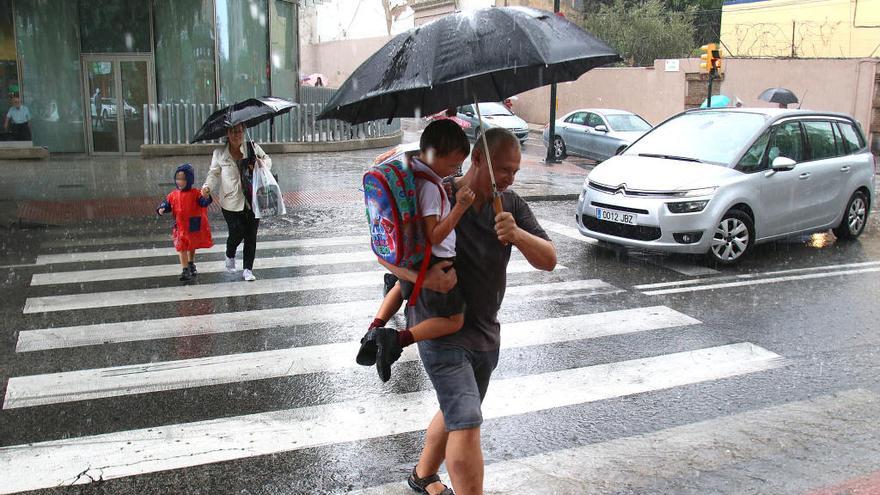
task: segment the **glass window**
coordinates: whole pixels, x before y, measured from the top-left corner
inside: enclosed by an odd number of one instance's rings
[[[478,105],[482,116],[509,115],[513,114],[505,107],[502,104],[494,102],[480,102]]]
[[[296,98],[298,75],[298,44],[297,7],[295,3],[287,0],[273,0],[270,31],[271,41],[271,51],[270,58],[272,94],[276,96],[292,99]]]
[[[603,119],[598,115],[594,113],[589,113],[588,116],[587,125],[590,127],[595,127],[601,125],[605,125]]]
[[[631,114],[615,114],[613,115],[606,115],[606,117],[612,130],[623,132],[644,132],[651,129],[651,125],[649,124],[639,116]]]
[[[157,96],[160,103],[214,103],[216,98],[215,87],[214,22],[212,0],[154,0],[155,49]]]
[[[151,52],[150,39],[150,14],[148,0],[103,0],[95,1],[66,2],[79,4],[79,18],[82,53],[142,52]]]
[[[736,159],[750,143],[765,124],[765,116],[753,113],[726,111],[706,111],[682,114],[656,127],[627,149],[626,155],[651,154],[691,158],[708,163],[733,167]]]
[[[460,107],[458,111],[458,113],[460,113],[465,114],[469,112],[473,113],[473,110],[472,105],[465,105],[461,107]]]
[[[565,122],[571,123],[579,125],[585,125],[585,123],[587,112],[576,112],[567,118]]]
[[[791,159],[798,163],[804,161],[804,152],[803,137],[799,122],[788,122],[777,127],[772,137],[768,155],[768,160],[770,164],[779,156],[786,157]]]
[[[853,153],[860,150],[864,147],[864,143],[860,135],[853,125],[841,122],[838,125],[842,134],[843,139],[846,144],[848,153]]]
[[[764,159],[765,154],[770,137],[769,131],[761,135],[745,154],[740,161],[736,168],[738,170],[745,173],[751,173],[763,170],[767,167],[766,161]]]
[[[84,152],[82,72],[76,23],[69,21],[77,18],[76,2],[59,2],[51,0],[35,0],[26,2],[17,0],[15,7],[15,18],[17,37],[17,51],[22,60],[21,80],[23,101],[29,108],[33,117],[31,131],[34,145],[45,146],[52,152]]]
[[[12,95],[20,92],[18,76],[16,52],[13,23],[12,0],[0,0],[0,119],[4,119],[9,109],[12,105]]]
[[[268,19],[266,10],[267,4],[265,0],[216,0],[217,31],[220,66],[220,104],[226,105],[249,98],[263,96],[269,93],[268,76]]]
[[[836,144],[831,123],[826,121],[804,121],[803,124],[807,137],[810,148],[811,156],[811,160],[819,160],[831,158],[838,156]]]

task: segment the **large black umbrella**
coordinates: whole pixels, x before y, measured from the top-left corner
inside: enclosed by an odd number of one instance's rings
[[[793,92],[785,88],[768,88],[757,97],[761,100],[773,103],[784,104],[791,104],[798,103],[799,100]]]
[[[551,83],[576,80],[589,69],[621,60],[614,50],[567,19],[549,12],[523,7],[497,7],[454,13],[395,37],[362,64],[343,84],[320,115],[318,119],[339,119],[355,124],[373,120],[433,114],[447,108],[477,101],[501,101],[516,94]]]
[[[252,98],[242,101],[221,109],[211,114],[193,138],[190,143],[208,140],[218,139],[225,136],[228,128],[242,123],[247,127],[253,127],[276,116],[289,112],[297,104],[285,99],[271,96]]]

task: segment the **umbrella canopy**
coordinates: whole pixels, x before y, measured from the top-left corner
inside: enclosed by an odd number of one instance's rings
[[[713,108],[718,108],[730,106],[731,101],[730,98],[724,95],[712,95],[711,106]],[[708,99],[705,99],[699,108],[707,108],[708,104]]]
[[[791,104],[798,103],[799,100],[793,92],[785,88],[770,88],[761,93],[758,98],[761,100],[773,103],[784,104]]]
[[[297,104],[285,99],[269,96],[248,99],[221,109],[211,114],[193,138],[190,143],[208,140],[218,139],[226,135],[226,129],[241,124],[247,127],[252,127],[272,118],[290,111]]]
[[[318,119],[339,119],[355,124],[374,120],[432,114],[444,109],[476,101],[501,101],[510,96],[547,84],[574,80],[592,68],[621,60],[614,50],[567,19],[545,11],[524,7],[495,7],[454,13],[396,36],[366,61],[345,81]]]

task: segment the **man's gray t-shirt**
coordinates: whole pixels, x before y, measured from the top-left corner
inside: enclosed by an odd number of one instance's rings
[[[478,213],[470,207],[456,226],[456,251],[455,266],[459,288],[467,305],[463,327],[457,332],[436,341],[459,346],[476,351],[489,351],[500,348],[500,325],[496,317],[505,293],[507,266],[510,259],[512,246],[499,243],[495,229],[494,212],[492,202],[487,202]],[[518,227],[534,235],[549,241],[549,237],[539,224],[526,202],[513,191],[508,190],[501,194],[503,210],[512,214]],[[449,195],[450,203],[454,206],[456,189],[453,183],[453,192]],[[410,314],[410,324],[416,324],[420,319]]]

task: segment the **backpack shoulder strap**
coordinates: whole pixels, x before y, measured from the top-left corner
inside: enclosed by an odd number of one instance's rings
[[[440,192],[441,204],[441,211],[443,206],[445,206],[446,196],[444,192],[442,184],[438,181],[432,176],[424,172],[416,171],[414,173],[414,177],[428,181],[434,184],[438,188]]]

